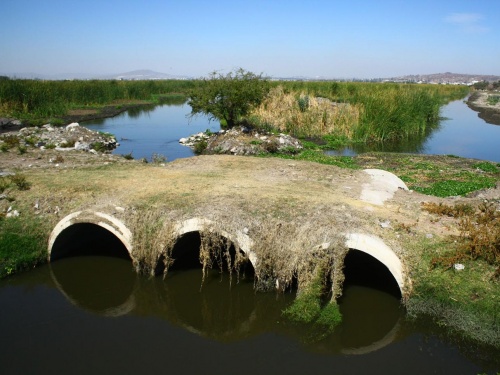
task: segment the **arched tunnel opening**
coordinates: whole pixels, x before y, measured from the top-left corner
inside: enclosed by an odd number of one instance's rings
[[[118,237],[108,230],[98,225],[90,223],[78,223],[70,226],[63,230],[57,237],[52,247],[50,257],[51,261],[66,257],[83,256],[106,256],[127,259],[131,260],[128,250]]]
[[[344,260],[344,270],[343,270],[345,278],[344,283],[344,289],[349,286],[354,285],[367,287],[387,293],[401,300],[401,291],[396,280],[387,267],[381,262],[372,256],[362,251],[350,248]]]
[[[363,354],[383,347],[396,339],[399,328],[399,322],[404,313],[401,307],[401,292],[395,278],[383,263],[369,254],[359,250],[350,249],[344,260],[344,273],[345,277],[342,294],[339,300],[339,307],[343,317],[341,330],[339,334],[339,339],[347,354]]]
[[[134,308],[133,292],[136,280],[136,274],[133,269],[130,255],[126,247],[114,233],[96,224],[88,223],[77,223],[69,226],[59,233],[52,246],[50,256],[52,277],[58,288],[73,304],[91,312],[107,316],[119,316],[127,313]]]
[[[178,271],[194,269],[201,269],[202,265],[200,261],[200,251],[202,242],[200,232],[194,231],[181,235],[177,240],[172,250],[171,255],[173,262],[169,267],[169,271]],[[225,253],[226,251],[225,247],[228,240],[221,236],[218,244],[221,248],[214,250],[220,250],[222,254],[220,258],[215,260],[212,255],[212,269],[222,272],[228,272],[229,268]],[[253,279],[254,275],[254,267],[248,259],[238,266],[239,277]],[[155,271],[157,275],[161,274],[165,271],[164,257],[161,257],[158,262]],[[236,258],[236,247],[231,242],[229,248],[229,254],[233,266]]]

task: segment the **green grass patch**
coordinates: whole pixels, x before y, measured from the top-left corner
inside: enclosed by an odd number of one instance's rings
[[[483,171],[486,172],[496,173],[500,171],[499,170],[497,166],[489,162],[481,162],[473,165],[473,167]]]
[[[409,189],[425,194],[441,197],[456,196],[464,196],[471,192],[496,186],[500,178],[500,170],[496,164],[488,162],[477,162],[477,160],[467,159],[454,156],[424,155],[404,155],[396,153],[381,153],[373,152],[359,155],[354,157],[358,165],[363,168],[376,168],[390,171],[402,179],[407,185]]]
[[[495,105],[499,103],[500,101],[500,95],[489,95],[487,99],[487,103],[490,105]]]
[[[2,278],[26,269],[32,268],[41,263],[46,262],[47,254],[46,244],[47,238],[42,228],[44,228],[43,219],[29,219],[17,217],[11,218],[0,218],[0,278]]]
[[[487,188],[491,188],[496,186],[496,180],[488,177],[476,177],[471,181],[463,181],[451,180],[439,181],[432,183],[428,187],[413,186],[412,189],[421,193],[434,196],[441,197],[460,196],[464,196],[471,192]]]
[[[326,155],[323,151],[319,150],[313,150],[307,149],[294,155],[290,154],[286,154],[278,153],[272,155],[286,159],[301,160],[310,161],[330,165],[334,165],[342,168],[357,169],[359,168],[354,158],[347,156],[332,156]]]
[[[418,268],[413,271],[413,292],[406,305],[409,317],[429,316],[439,325],[446,328],[449,332],[500,348],[500,326],[498,322],[500,315],[498,308],[500,304],[500,283],[491,279],[495,271],[494,267],[481,260],[465,260],[461,262],[465,266],[464,270],[457,271],[452,268],[433,268],[432,259],[444,252],[449,251],[450,247],[449,243],[427,245]]]

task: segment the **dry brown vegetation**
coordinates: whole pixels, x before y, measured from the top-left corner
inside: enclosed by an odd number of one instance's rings
[[[262,126],[268,124],[274,129],[280,131],[289,133],[295,136],[320,137],[328,134],[334,136],[344,137],[349,139],[352,138],[352,132],[358,124],[362,109],[360,105],[353,105],[345,103],[335,103],[328,99],[310,96],[303,92],[299,94],[291,92],[286,92],[281,85],[272,89],[267,98],[253,113],[256,118],[258,123]]]
[[[454,264],[462,261],[466,259],[476,259],[480,258],[497,267],[493,277],[499,279],[500,277],[500,211],[497,210],[494,204],[486,202],[479,205],[477,209],[472,208],[472,206],[465,204],[458,204],[454,206],[450,206],[445,204],[427,203],[423,205],[423,209],[435,214],[451,216],[460,218],[458,226],[460,231],[459,240],[456,246],[456,250],[449,254],[432,258],[432,266],[440,265],[450,269]]]

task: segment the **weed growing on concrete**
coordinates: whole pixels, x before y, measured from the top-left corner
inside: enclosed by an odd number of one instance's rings
[[[323,324],[320,318],[326,305],[331,304],[336,305],[335,300],[341,293],[344,276],[342,270],[343,260],[348,250],[345,246],[345,240],[337,228],[334,232],[332,228],[339,224],[312,225],[312,221],[305,221],[303,225],[298,226],[293,222],[285,222],[276,220],[274,225],[256,228],[254,250],[259,260],[256,269],[256,278],[255,282],[257,290],[277,289],[283,291],[291,288],[296,285],[297,289],[297,296],[293,305],[284,312],[287,317],[294,321],[301,322],[315,322]],[[312,242],[318,238],[324,238],[324,244],[319,244]]]
[[[137,272],[148,274],[154,276],[156,272],[158,264],[161,260],[164,264],[164,273],[168,272],[168,268],[172,262],[170,252],[175,242],[173,226],[169,222],[165,220],[166,215],[160,210],[151,209],[142,211],[140,216],[137,212],[134,216],[131,225],[132,234],[134,232],[133,242],[135,258],[133,261]]]
[[[220,272],[228,272],[230,276],[230,281],[232,281],[233,272],[236,273],[237,281],[239,281],[240,275],[240,268],[243,263],[248,261],[248,257],[240,250],[237,244],[233,244],[230,240],[220,235],[217,229],[213,228],[204,230],[200,233],[201,239],[201,244],[199,257],[203,272],[202,285],[208,270],[217,267]],[[232,247],[234,247],[234,253],[230,252]]]

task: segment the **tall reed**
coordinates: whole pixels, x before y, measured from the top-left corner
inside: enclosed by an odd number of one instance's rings
[[[0,80],[0,113],[16,116],[29,114],[33,117],[43,117],[60,116],[66,114],[69,109],[76,107],[109,104],[116,100],[154,100],[156,95],[177,94],[186,94],[194,85],[193,81],[172,80],[150,81],[120,81],[112,80],[106,81],[102,80],[80,81],[55,81],[21,80]]]
[[[263,126],[267,125],[279,131],[286,132],[299,137],[318,137],[328,134],[336,136],[351,136],[351,130],[359,121],[362,110],[361,105],[352,105],[345,103],[334,103],[327,99],[309,96],[302,92],[298,94],[285,92],[281,85],[272,89],[268,97],[261,106],[253,112],[253,119]]]
[[[315,137],[328,135],[347,142],[376,142],[410,138],[427,132],[438,123],[440,107],[448,101],[464,97],[468,92],[468,88],[463,86],[402,84],[388,83],[330,82],[277,82],[268,99],[254,114],[254,119],[258,124],[304,137]],[[307,106],[304,104],[307,97]]]

